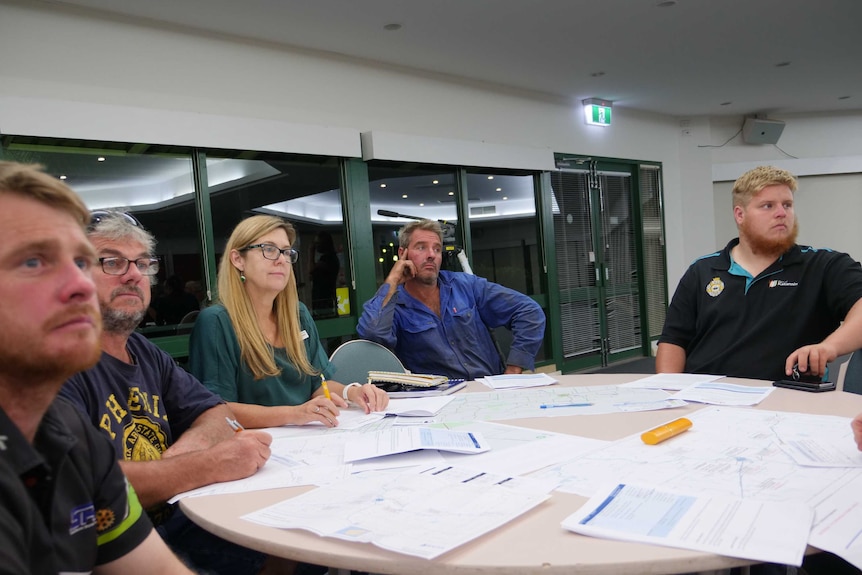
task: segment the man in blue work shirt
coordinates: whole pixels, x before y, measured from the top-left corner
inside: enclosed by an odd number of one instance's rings
[[[543,341],[545,318],[541,307],[528,296],[473,275],[442,271],[443,233],[439,223],[431,220],[420,220],[403,227],[399,233],[399,259],[374,297],[366,303],[357,330],[361,337],[377,342],[393,350],[407,368],[416,373],[430,373],[471,380],[488,375],[521,373],[525,369],[533,369],[535,356]],[[512,331],[513,340],[505,366],[488,329],[504,326]]]

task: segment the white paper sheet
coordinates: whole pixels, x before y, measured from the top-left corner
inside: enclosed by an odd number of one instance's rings
[[[441,396],[414,398],[390,399],[388,406],[381,412],[377,412],[387,415],[391,415],[411,417],[431,417],[436,415],[445,407],[454,400],[454,396]]]
[[[564,528],[586,535],[629,541],[635,541],[701,551],[753,560],[801,566],[814,513],[812,509],[801,503],[787,502],[782,503],[691,495],[655,487],[625,484],[607,486],[561,524]]]
[[[773,391],[775,387],[758,387],[726,383],[707,382],[693,384],[676,393],[671,397],[686,401],[718,405],[737,406],[752,406],[757,404],[768,396]]]
[[[508,374],[492,376],[485,376],[476,380],[489,387],[496,390],[505,389],[514,389],[546,386],[558,383],[558,381],[544,373],[534,373],[532,374]]]
[[[649,389],[681,390],[695,383],[701,383],[714,381],[726,377],[721,375],[690,374],[686,373],[660,373],[619,385],[623,387]]]
[[[408,473],[395,475],[354,475],[344,481],[314,490],[247,515],[243,519],[278,528],[302,528],[321,535],[354,542],[368,542],[384,549],[428,559],[432,559],[497,528],[539,504],[548,498],[547,493],[531,493],[507,488],[503,485],[488,485],[469,482],[452,482],[440,476]]]
[[[349,462],[407,452],[422,449],[433,449],[463,453],[481,453],[491,448],[480,434],[471,432],[462,432],[420,427],[393,427],[392,429],[351,437],[344,447],[344,462]]]

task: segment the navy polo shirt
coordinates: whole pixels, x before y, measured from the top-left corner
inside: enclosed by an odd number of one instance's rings
[[[112,446],[67,401],[57,398],[43,417],[32,446],[0,408],[0,565],[14,573],[26,573],[91,572],[95,566],[120,558],[138,546],[151,532],[152,526],[116,461]]]
[[[670,304],[660,342],[679,346],[686,350],[686,372],[772,380],[785,379],[784,365],[788,355],[802,346],[820,342],[835,330],[854,304],[862,298],[862,266],[847,254],[824,249],[795,245],[755,278],[732,261],[730,250],[740,242],[737,237],[721,251],[700,258],[691,265],[682,278]]]

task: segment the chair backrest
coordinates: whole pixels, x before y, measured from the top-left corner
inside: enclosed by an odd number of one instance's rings
[[[851,356],[846,365],[846,369],[844,373],[843,386],[844,391],[853,393],[862,394],[862,350],[856,350]]]
[[[177,326],[176,334],[182,335],[191,333],[193,325],[197,318],[201,310],[194,310],[184,315]]]
[[[361,339],[346,341],[336,349],[329,358],[336,370],[332,378],[341,383],[346,384],[354,382],[367,383],[368,374],[369,370],[398,372],[405,373],[406,369],[394,353],[387,348],[375,342]]]

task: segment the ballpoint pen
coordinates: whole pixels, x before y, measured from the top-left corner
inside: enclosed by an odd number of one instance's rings
[[[563,407],[579,407],[592,406],[592,403],[561,403],[559,404],[544,404],[540,405],[540,408],[543,409]]]
[[[325,397],[329,400],[331,400],[331,396],[326,379],[324,375],[325,374],[321,374],[322,386],[324,393]]]
[[[244,430],[244,427],[237,421],[228,417],[224,417],[229,425],[234,431],[238,433]]]

